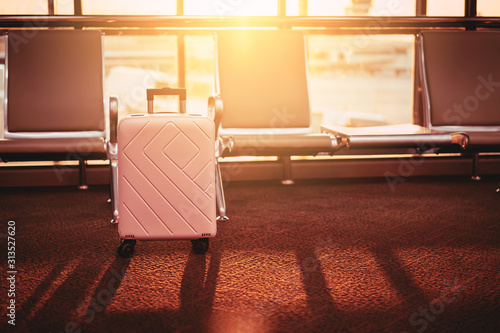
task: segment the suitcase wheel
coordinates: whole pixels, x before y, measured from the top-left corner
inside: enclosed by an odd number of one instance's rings
[[[192,240],[192,246],[193,252],[195,252],[197,254],[203,254],[208,250],[209,244],[209,238],[199,238],[201,239]]]
[[[129,258],[133,256],[136,242],[135,240],[127,239],[125,240],[123,240],[123,241],[118,248],[118,254],[123,258]]]

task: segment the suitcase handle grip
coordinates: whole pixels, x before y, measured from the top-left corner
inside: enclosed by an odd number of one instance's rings
[[[182,100],[186,100],[186,89],[184,88],[170,88],[166,87],[168,88],[147,89],[147,100],[149,101],[153,101],[155,95],[178,95],[181,101]]]
[[[178,95],[180,100],[180,113],[186,113],[186,88],[174,88],[164,87],[166,88],[161,88],[147,89],[148,112],[149,113],[153,113],[153,103],[155,95]]]

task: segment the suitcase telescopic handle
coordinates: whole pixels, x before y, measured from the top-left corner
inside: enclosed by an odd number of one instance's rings
[[[179,96],[180,104],[180,113],[186,113],[186,88],[170,88],[166,87],[166,88],[147,89],[148,112],[149,113],[153,113],[153,106],[154,96],[161,95],[167,96],[171,95],[175,95]]]

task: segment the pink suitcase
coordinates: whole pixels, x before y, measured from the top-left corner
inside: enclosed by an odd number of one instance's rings
[[[185,114],[185,89],[162,88],[164,89],[148,89],[148,114],[131,115],[122,119],[118,126],[118,232],[123,241],[118,249],[119,255],[126,258],[133,256],[136,240],[161,240],[182,239],[191,240],[194,252],[205,253],[208,248],[209,237],[214,237],[216,233],[215,158],[215,130],[213,121],[206,117]],[[155,95],[180,95],[181,113],[153,114],[153,101]]]

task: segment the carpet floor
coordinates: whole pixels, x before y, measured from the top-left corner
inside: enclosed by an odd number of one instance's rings
[[[123,259],[117,256],[119,241],[116,225],[110,224],[111,208],[107,202],[108,188],[100,185],[82,192],[72,187],[0,188],[0,266],[2,277],[0,284],[0,332],[383,332],[499,332],[500,322],[500,195],[495,192],[499,179],[495,177],[473,182],[463,177],[426,177],[407,179],[391,188],[383,179],[359,179],[299,181],[293,186],[282,186],[274,182],[228,183],[225,191],[229,221],[219,221],[217,237],[211,239],[209,251],[203,255],[193,254],[189,241],[138,241],[133,258]]]

